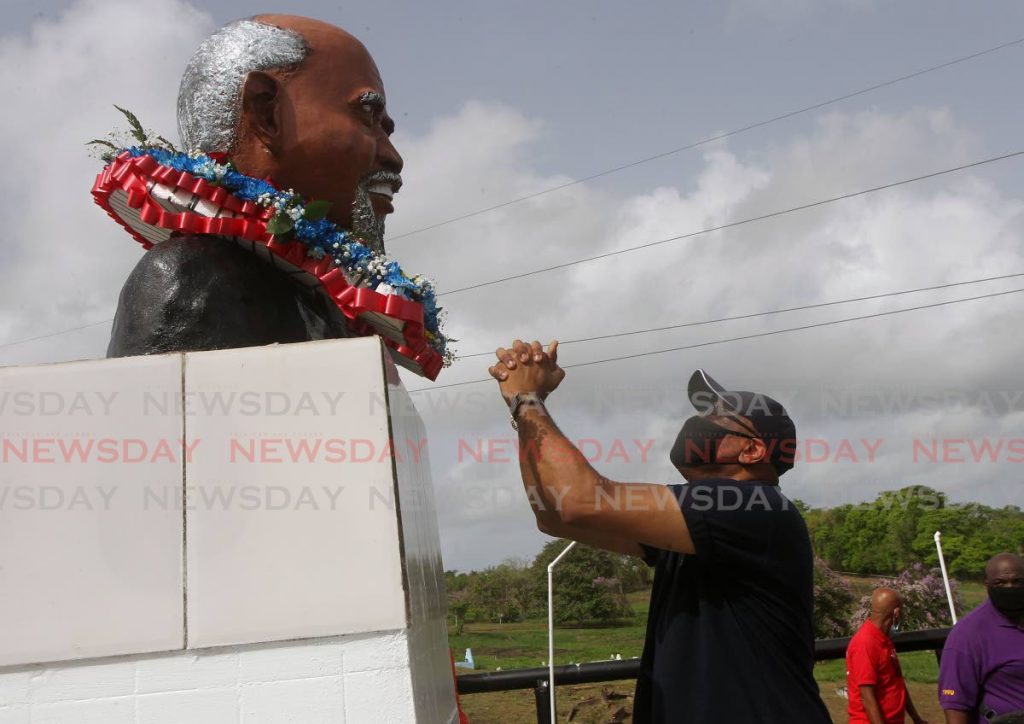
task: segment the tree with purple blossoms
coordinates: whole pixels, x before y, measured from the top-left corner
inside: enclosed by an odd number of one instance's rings
[[[824,560],[816,558],[814,564],[813,580],[814,586],[814,634],[816,639],[836,638],[851,634],[849,623],[855,597],[847,581],[828,567]]]
[[[911,566],[894,578],[881,578],[873,582],[873,588],[884,587],[892,588],[901,594],[904,600],[899,626],[902,631],[942,628],[952,625],[943,581],[940,570],[936,568],[929,569],[919,563]],[[859,627],[867,617],[870,610],[870,593],[862,598],[850,622],[851,628]],[[959,616],[963,609],[963,602],[960,595],[958,581],[952,578],[950,582],[956,610]]]

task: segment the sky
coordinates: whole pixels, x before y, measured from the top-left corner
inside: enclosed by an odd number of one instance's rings
[[[175,99],[181,71],[198,42],[225,22],[266,10],[306,15],[343,26],[365,42],[381,69],[406,171],[388,228],[388,250],[405,268],[435,278],[460,355],[489,351],[516,338],[571,340],[1023,272],[1024,156],[600,260],[448,295],[449,290],[713,227],[1023,150],[1024,105],[1016,92],[1024,43],[724,138],[452,223],[442,222],[565,184],[1024,37],[1024,6],[1014,2],[975,4],[913,0],[727,0],[719,3],[523,2],[354,3],[294,2],[266,8],[232,0],[207,5],[179,0],[5,0],[0,45],[0,150],[6,167],[0,183],[0,366],[103,357],[120,286],[143,252],[90,202],[89,189],[99,166],[82,145],[118,124],[114,103],[134,109],[146,126],[173,137]],[[697,348],[707,342],[1023,288],[1024,276],[816,309],[561,346],[564,366],[677,347],[690,349],[568,369],[567,378],[548,404],[560,426],[609,478],[676,483],[667,453],[689,409],[684,386],[694,368],[704,368],[727,387],[767,392],[787,405],[802,439],[804,459],[781,480],[786,494],[820,507],[872,499],[880,491],[917,483],[937,488],[955,499],[999,506],[1022,503],[1021,457],[1010,452],[1024,434],[1024,392],[1017,357],[1021,293]],[[471,570],[533,555],[544,545],[521,488],[504,404],[492,383],[458,384],[486,378],[487,357],[469,357],[444,372],[436,383],[405,375],[428,433],[445,568]]]

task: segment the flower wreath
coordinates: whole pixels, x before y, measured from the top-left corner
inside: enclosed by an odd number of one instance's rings
[[[91,189],[95,202],[147,249],[168,239],[175,232],[207,234],[233,239],[328,298],[331,314],[357,336],[380,335],[396,362],[431,380],[455,358],[448,339],[442,331],[444,313],[437,304],[433,283],[419,275],[409,277],[397,263],[371,250],[363,240],[326,219],[331,203],[320,200],[308,202],[292,190],[280,190],[270,179],[262,180],[241,174],[225,154],[182,153],[162,137],[146,132],[132,112],[117,108],[129,120],[134,145],[98,139],[89,143],[107,148],[100,156],[107,163]]]

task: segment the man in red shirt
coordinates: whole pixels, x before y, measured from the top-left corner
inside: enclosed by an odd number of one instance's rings
[[[888,632],[898,623],[901,613],[902,599],[896,591],[886,588],[878,588],[872,593],[870,616],[851,639],[846,655],[849,704],[848,708],[850,724],[903,724],[908,713],[915,724],[928,724],[917,712],[907,690],[895,648]]]

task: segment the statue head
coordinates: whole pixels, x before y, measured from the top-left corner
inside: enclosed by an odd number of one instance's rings
[[[325,200],[333,204],[328,218],[343,228],[352,229],[379,251],[383,250],[384,217],[393,211],[392,197],[401,185],[402,158],[389,140],[395,124],[386,111],[384,86],[372,57],[358,40],[340,28],[312,19],[283,15],[264,15],[227,24],[199,46],[183,75],[178,98],[178,126],[185,150],[228,153],[241,172],[258,178],[271,178],[282,189],[293,189],[308,200]]]

